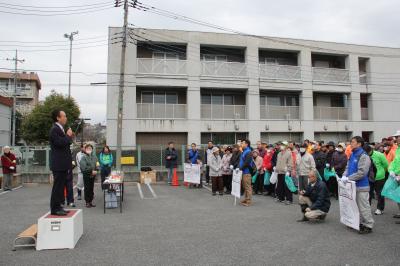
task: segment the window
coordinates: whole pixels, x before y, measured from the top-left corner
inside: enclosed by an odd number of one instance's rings
[[[224,105],[234,105],[234,96],[232,95],[224,95]]]
[[[282,97],[278,96],[267,96],[267,105],[277,106],[281,106],[283,105],[283,101]]]
[[[166,103],[169,104],[177,104],[178,102],[178,97],[176,93],[166,93]]]
[[[345,107],[345,101],[344,96],[331,96],[330,101],[331,99],[331,107]]]
[[[160,59],[179,59],[179,55],[177,53],[167,52],[153,52],[153,58]]]
[[[141,95],[141,103],[160,104],[177,104],[178,102],[178,95],[175,93],[159,91],[155,92],[150,91],[148,92],[142,92]]]
[[[208,61],[220,61],[224,62],[228,61],[226,55],[221,55],[207,54],[203,54],[202,57],[203,60]]]
[[[155,92],[154,95],[154,102],[155,104],[159,103],[164,104],[165,102],[165,92]]]
[[[211,94],[202,94],[201,97],[201,103],[204,104],[211,104]]]
[[[212,97],[212,104],[222,105],[223,103],[223,96],[222,94],[218,95],[213,94]]]
[[[299,106],[299,96],[297,95],[276,95],[270,94],[272,95],[261,95],[260,98],[260,105],[280,106]]]
[[[224,105],[245,105],[245,95],[230,93],[212,94],[206,93],[201,95],[201,104],[205,104]]]
[[[142,92],[141,97],[142,95],[142,103],[153,103],[153,92]]]

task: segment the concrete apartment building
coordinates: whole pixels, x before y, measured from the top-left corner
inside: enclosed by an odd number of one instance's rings
[[[17,111],[24,115],[30,113],[33,108],[38,104],[39,100],[39,92],[41,88],[41,83],[38,75],[34,72],[23,72],[18,74],[17,78],[16,101],[16,106]],[[14,73],[10,72],[0,72],[0,95],[7,97],[13,97],[14,91]]]
[[[12,99],[1,96],[0,97],[0,148],[10,144],[11,129],[11,125],[12,111],[13,101]]]
[[[400,49],[297,39],[258,37],[219,33],[148,29],[135,29],[131,34],[133,38],[127,48],[123,126],[123,146],[132,146],[138,144],[164,144],[173,139],[177,144],[204,143],[211,139],[220,144],[235,143],[237,139],[249,138],[253,142],[261,140],[271,143],[281,140],[296,140],[310,139],[330,141],[344,141],[355,135],[361,135],[369,141],[378,141],[400,129],[399,115],[400,109]],[[115,34],[121,33],[121,28],[111,27],[109,31],[108,71],[107,116],[107,144],[116,146],[118,89],[121,43],[115,43]]]

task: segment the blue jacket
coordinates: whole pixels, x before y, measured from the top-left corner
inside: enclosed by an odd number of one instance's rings
[[[369,186],[369,170],[370,165],[364,166],[359,165],[360,159],[363,156],[368,156],[365,151],[361,148],[358,148],[354,150],[353,151],[349,159],[347,167],[347,176],[349,177],[354,174],[355,174],[361,170],[363,170],[359,168],[363,168],[368,169],[368,170],[364,171],[364,172],[361,178],[357,180],[355,180],[357,189],[358,188],[368,188]]]
[[[243,174],[251,174],[250,170],[252,162],[251,148],[249,147],[247,147],[242,153],[240,157],[240,160],[239,167]]]
[[[190,149],[189,152],[188,157],[189,161],[193,164],[197,164],[197,160],[199,160],[200,159],[199,152],[198,150],[194,151],[192,150],[194,149]]]
[[[312,203],[310,207],[311,210],[320,210],[326,213],[328,213],[330,206],[331,205],[329,192],[324,182],[317,179],[316,183],[314,185],[310,184],[309,183],[307,187],[304,196],[309,197]]]

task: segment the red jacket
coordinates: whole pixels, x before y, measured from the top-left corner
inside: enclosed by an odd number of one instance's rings
[[[272,162],[272,158],[274,154],[274,151],[270,151],[268,150],[265,154],[263,161],[263,166],[261,166],[267,170],[267,171],[271,172],[273,168]]]
[[[2,155],[1,158],[2,167],[3,171],[3,174],[8,174],[15,173],[16,171],[16,163],[12,162],[17,159],[16,158],[15,155],[10,152],[10,153]],[[14,170],[10,169],[11,166],[15,167],[14,168]]]

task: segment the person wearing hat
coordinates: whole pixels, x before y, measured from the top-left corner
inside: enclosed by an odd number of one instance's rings
[[[275,152],[274,146],[271,144],[267,147],[266,153],[263,159],[263,166],[264,174],[267,170],[271,175],[274,167],[273,162],[274,164],[273,159]],[[265,186],[264,187],[264,191],[267,191],[263,194],[266,196],[270,196],[275,197],[275,184],[270,184]]]
[[[223,182],[225,189],[225,193],[227,194],[231,194],[232,180],[232,170],[230,166],[230,164],[232,157],[232,148],[233,147],[229,146],[225,149],[225,153],[222,158],[222,174]]]
[[[326,156],[326,168],[331,169],[332,167],[332,159],[335,152],[335,144],[333,141],[329,141],[326,145],[327,149]],[[329,191],[330,191],[330,195],[334,196],[335,198],[339,198],[337,197],[338,193],[338,188],[337,181],[335,177],[331,177],[326,183]]]
[[[339,143],[337,147],[335,152],[333,154],[331,162],[331,166],[335,171],[339,178],[341,178],[345,170],[347,163],[347,157],[345,153],[345,151],[346,145],[343,143]],[[336,178],[330,178],[330,191],[337,200],[338,198],[338,187]]]
[[[16,159],[15,155],[11,152],[11,148],[8,146],[4,146],[3,149],[3,156],[2,154],[1,159],[3,174],[3,186],[2,186],[4,191],[8,191],[12,190],[12,179],[13,175],[16,171]]]
[[[277,188],[276,186],[277,201],[287,204],[287,205],[292,204],[293,200],[293,196],[291,191],[288,188],[285,181],[285,176],[288,175],[290,176],[293,166],[292,154],[290,149],[288,149],[288,142],[283,141],[280,147],[280,151],[277,157],[277,162],[275,171],[276,171],[278,175]]]
[[[309,153],[307,151],[308,146],[307,144],[303,144],[300,148],[300,160],[298,160],[298,164],[299,180],[299,191],[304,190],[305,190],[308,184],[308,176],[311,170],[312,171],[316,171],[315,161],[314,160],[313,156]]]
[[[220,155],[220,149],[217,147],[213,147],[212,152],[208,159],[208,163],[210,168],[209,174],[211,178],[212,184],[212,195],[215,196],[217,191],[218,191],[221,196],[223,195],[223,190],[222,169],[222,159]]]
[[[255,181],[253,185],[253,194],[262,195],[263,191],[264,183],[264,172],[262,168],[263,164],[263,158],[261,157],[258,149],[256,149],[252,151],[252,153],[253,159],[257,169],[257,176]]]

